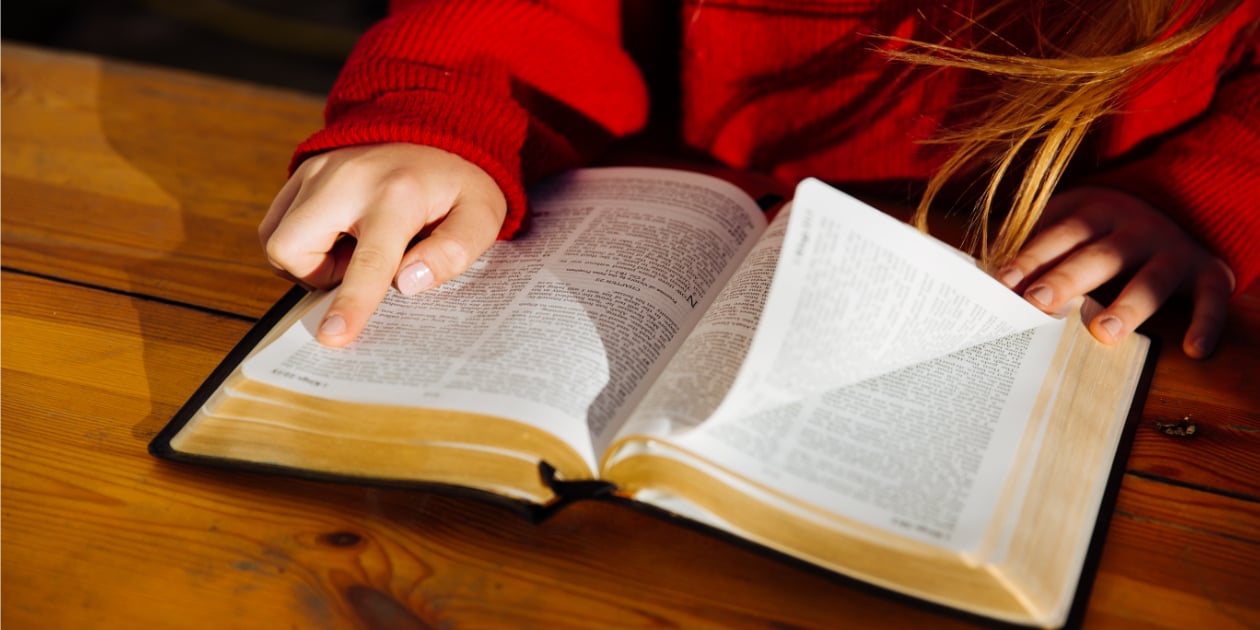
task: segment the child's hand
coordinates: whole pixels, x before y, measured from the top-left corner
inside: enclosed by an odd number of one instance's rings
[[[1139,198],[1116,190],[1086,186],[1057,195],[1050,200],[1038,231],[1014,260],[996,274],[1000,281],[1023,294],[1032,303],[1048,313],[1122,274],[1129,274],[1129,280],[1114,301],[1088,323],[1091,334],[1104,343],[1116,343],[1154,313],[1175,290],[1187,289],[1194,302],[1192,317],[1183,342],[1183,351],[1192,358],[1203,358],[1213,350],[1225,323],[1227,302],[1234,288],[1235,278],[1227,264],[1201,246],[1163,214]]]
[[[258,229],[269,261],[279,274],[309,287],[326,288],[342,284],[319,328],[318,341],[329,346],[343,346],[357,337],[392,283],[406,295],[436,286],[463,272],[495,241],[506,213],[506,199],[493,179],[479,167],[452,153],[421,145],[398,143],[345,148],[314,156],[303,162],[277,195]],[[427,227],[432,231],[408,251],[410,240]]]

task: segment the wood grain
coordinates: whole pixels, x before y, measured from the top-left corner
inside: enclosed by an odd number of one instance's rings
[[[256,316],[283,293],[287,285],[270,273],[257,241],[256,226],[286,176],[285,169],[294,146],[320,125],[321,99],[313,96],[6,44],[2,54],[2,150],[3,260],[8,267]]]
[[[317,97],[187,74],[6,44],[3,57],[3,182],[3,259],[6,267],[257,317],[286,290],[288,284],[271,274],[256,243],[255,227],[284,177],[283,169],[294,145],[318,125],[322,102]],[[1162,338],[1164,349],[1129,463],[1132,469],[1177,481],[1260,499],[1260,385],[1260,289],[1259,285],[1233,303],[1226,347],[1209,361],[1188,360],[1179,350],[1186,314],[1171,308],[1145,328]],[[1178,440],[1156,432],[1154,422],[1191,416],[1201,431],[1195,439]],[[747,178],[749,188],[785,193],[764,180]]]
[[[1230,316],[1223,339],[1227,340],[1210,359],[1200,361],[1187,358],[1180,348],[1186,317],[1183,306],[1166,309],[1146,329],[1162,341],[1163,347],[1127,465],[1129,470],[1183,484],[1260,501],[1260,400],[1260,283],[1230,304]],[[1197,429],[1192,437],[1177,437],[1164,434],[1156,425],[1184,421],[1192,422]]]
[[[614,504],[579,504],[538,526],[483,502],[416,492],[318,483],[170,464],[149,458],[145,444],[243,331],[245,323],[165,304],[9,273],[2,277],[7,291],[24,299],[4,301],[3,493],[4,593],[4,625],[73,627],[107,609],[104,628],[228,619],[259,626],[340,627],[351,623],[394,628],[390,615],[425,628],[449,623],[519,627],[695,626],[699,625],[827,627],[836,617],[871,623],[893,616],[914,624],[970,625],[837,578],[819,575]],[[206,332],[192,343],[185,334],[189,325]]]
[[[967,627],[974,623],[843,579],[827,576],[614,504],[577,503],[537,526],[493,505],[430,493],[329,484],[170,464],[151,459],[144,450],[149,438],[244,331],[245,322],[166,304],[10,273],[2,278],[10,296],[4,306],[3,497],[5,623],[17,627],[81,625],[90,618],[95,627],[196,626],[205,618],[235,620],[239,626],[366,627],[504,626],[519,627],[831,627],[840,618],[850,627]],[[1254,502],[1128,477],[1102,560],[1090,623],[1178,625],[1188,620],[1255,620],[1260,613],[1253,598],[1260,563],[1237,563],[1260,547],[1260,508]]]
[[[1236,628],[1260,628],[1260,538],[1260,504],[1208,492],[1173,486],[1129,475],[1125,480],[1117,503],[1093,592],[1085,627]]]
[[[805,568],[619,505],[591,502],[571,506],[539,525],[479,501],[423,492],[328,484],[171,464],[149,458],[144,447],[257,317],[288,287],[270,274],[258,251],[253,228],[282,180],[290,149],[319,124],[320,98],[214,79],[5,44],[3,48],[2,175],[4,291],[2,328],[2,562],[0,623],[7,627],[203,627],[208,619],[228,627],[968,627],[976,622]],[[1260,320],[1260,286],[1233,303],[1227,344],[1208,362],[1181,356],[1178,335],[1186,313],[1167,308],[1149,327],[1165,344],[1111,523],[1086,621],[1087,627],[1260,627]],[[1193,439],[1160,434],[1155,421],[1187,417],[1200,429]]]

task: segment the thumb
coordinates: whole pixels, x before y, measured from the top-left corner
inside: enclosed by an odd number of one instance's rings
[[[411,295],[436,287],[466,271],[495,241],[505,214],[505,204],[464,202],[453,207],[445,218],[433,228],[431,232],[411,247],[402,259],[394,285],[405,295]]]

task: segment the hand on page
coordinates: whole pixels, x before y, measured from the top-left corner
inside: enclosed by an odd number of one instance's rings
[[[1141,199],[1117,190],[1085,186],[1052,197],[1037,231],[1014,260],[997,274],[998,279],[1046,312],[1054,312],[1069,301],[1123,275],[1129,278],[1114,301],[1087,323],[1092,334],[1103,343],[1116,343],[1147,319],[1176,291],[1185,290],[1193,300],[1192,317],[1182,345],[1186,355],[1202,359],[1213,350],[1225,323],[1227,302],[1234,288],[1234,275],[1226,263],[1199,244],[1162,213]]]
[[[495,240],[506,214],[506,200],[494,180],[477,166],[450,152],[416,144],[396,143],[338,149],[306,159],[283,186],[259,226],[259,236],[270,262],[278,274],[311,288],[329,288],[342,284],[321,324],[317,338],[325,345],[342,346],[356,338],[392,283],[404,294],[413,294],[438,285],[466,270]],[[427,230],[425,236],[408,250],[412,238]]]

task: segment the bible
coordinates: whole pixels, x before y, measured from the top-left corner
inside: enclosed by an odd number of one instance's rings
[[[1097,343],[1081,323],[1087,300],[1052,318],[995,281],[967,255],[817,180],[805,179],[771,221],[745,192],[721,179],[681,170],[617,167],[573,171],[532,188],[530,222],[516,239],[497,243],[462,276],[410,298],[391,290],[360,338],[343,349],[323,348],[313,336],[332,293],[292,294],[271,310],[149,445],[157,457],[353,482],[414,485],[505,500],[540,515],[581,497],[606,497],[670,514],[764,549],[900,593],[994,619],[1033,626],[1062,626],[1074,601],[1130,419],[1137,412],[1154,353],[1150,339],[1136,333],[1114,347]]]

